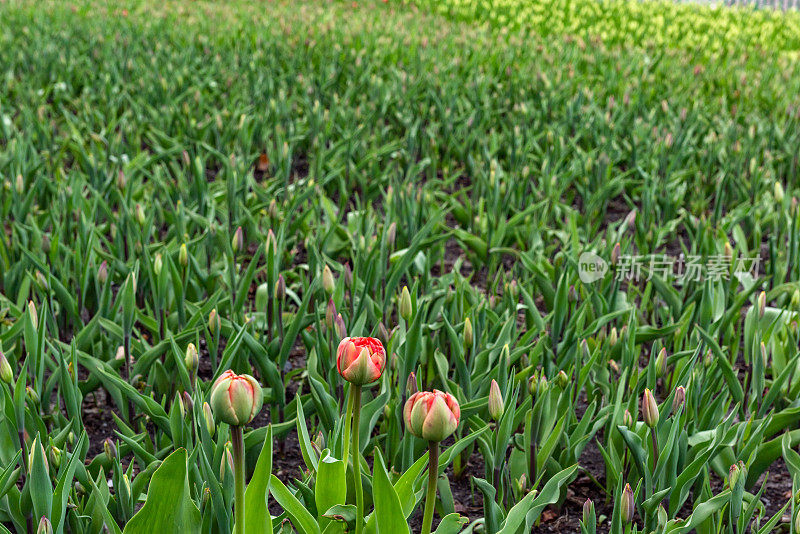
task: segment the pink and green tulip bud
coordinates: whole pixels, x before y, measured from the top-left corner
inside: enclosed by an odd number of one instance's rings
[[[107,261],[104,260],[98,268],[97,275],[97,279],[100,284],[103,285],[105,284],[108,278],[108,266]]]
[[[263,401],[263,393],[261,387],[254,377],[246,374],[238,375],[231,370],[227,370],[216,380],[212,388],[210,404],[217,419],[232,426],[240,426],[248,424],[261,409]]]
[[[630,411],[626,409],[624,412],[623,417],[623,424],[629,429],[634,427],[635,423],[635,422]]]
[[[612,328],[608,337],[608,342],[610,347],[614,347],[616,344],[618,340],[618,332],[616,328],[617,327],[612,327]]]
[[[673,413],[676,413],[680,407],[684,406],[686,401],[686,392],[684,386],[678,386],[676,389],[675,394],[673,399],[672,408]]]
[[[28,400],[32,403],[38,406],[40,403],[40,397],[38,393],[32,387],[28,386],[26,388],[26,395]]]
[[[630,484],[626,483],[620,502],[620,516],[624,524],[628,524],[632,521],[635,507],[634,494]]]
[[[285,279],[282,274],[279,274],[275,287],[275,296],[279,301],[283,301],[286,296],[286,284]]]
[[[182,401],[183,405],[189,413],[192,413],[194,408],[194,401],[191,395],[187,391],[183,391],[182,396]]]
[[[347,333],[344,321],[342,315],[338,314],[336,319],[334,325],[335,332],[337,337],[343,339],[347,337]]]
[[[667,371],[667,352],[665,347],[662,347],[659,352],[656,358],[655,366],[656,370],[656,375],[660,378],[666,375]]]
[[[582,515],[582,519],[584,524],[588,524],[596,518],[594,505],[592,499],[588,499],[583,503]]]
[[[570,378],[564,370],[560,370],[556,376],[554,381],[557,387],[562,390],[566,390],[570,382]]]
[[[324,290],[328,295],[332,295],[335,289],[335,281],[331,270],[327,264],[323,269],[322,276],[322,286]]]
[[[216,309],[216,308],[211,310],[209,314],[208,325],[209,331],[215,336],[218,334],[221,327],[221,320]]]
[[[326,325],[329,330],[332,330],[334,321],[337,315],[336,305],[331,297],[328,301],[326,308],[326,313],[325,317]]]
[[[157,253],[154,259],[153,266],[153,270],[155,275],[158,276],[161,274],[163,267],[163,261],[161,253]]]
[[[231,243],[231,247],[234,254],[237,254],[244,249],[244,237],[242,229],[240,225],[235,231]]]
[[[729,473],[729,478],[728,480],[730,489],[733,489],[736,485],[741,474],[741,468],[739,464],[734,464],[730,466]]]
[[[621,247],[619,242],[617,242],[614,246],[612,250],[610,258],[611,264],[612,266],[616,266],[618,262],[621,255]]]
[[[220,482],[224,482],[227,471],[233,473],[234,469],[234,461],[232,453],[232,446],[231,442],[227,442],[225,446],[224,452],[221,459],[220,470]]]
[[[276,255],[277,249],[277,243],[276,238],[274,232],[270,229],[268,232],[267,237],[265,243],[265,250],[269,256],[270,251],[271,252]]]
[[[47,517],[42,517],[38,525],[37,529],[36,534],[53,534],[53,529],[52,525],[50,521]]]
[[[493,420],[498,421],[504,412],[504,401],[498,383],[493,379],[490,385],[490,389],[488,399],[488,408],[490,416]]]
[[[368,337],[346,337],[340,342],[337,352],[337,368],[341,376],[347,381],[357,386],[361,386],[376,381],[382,374],[386,361],[386,353],[379,339]]]
[[[316,436],[313,442],[312,442],[319,454],[323,449],[324,451],[326,441],[324,436],[322,432],[320,431],[319,431]]]
[[[645,388],[642,400],[642,414],[644,422],[648,427],[653,428],[657,425],[659,418],[659,411],[657,403],[652,393],[649,389]]]
[[[117,456],[117,449],[112,439],[110,438],[106,438],[103,443],[103,447],[105,454],[107,458],[110,462],[114,462]]]
[[[585,360],[589,358],[591,354],[589,348],[587,339],[584,338],[580,343],[581,357]]]
[[[195,344],[190,342],[187,347],[185,354],[184,362],[187,370],[190,374],[195,374],[199,366],[199,357],[197,349]]]
[[[180,246],[179,253],[179,263],[182,267],[186,268],[188,265],[188,248],[185,242]]]
[[[43,291],[48,291],[49,287],[47,280],[41,272],[37,270],[35,274],[35,281],[38,288]]]
[[[464,328],[463,332],[464,338],[464,346],[468,349],[472,347],[474,341],[473,336],[474,336],[472,323],[469,317],[467,317],[464,322]]]
[[[579,295],[576,288],[574,284],[573,284],[569,286],[568,297],[569,302],[573,302],[574,303],[579,301],[580,299]]]
[[[392,222],[388,227],[387,232],[387,236],[386,238],[387,244],[390,249],[393,248],[396,240],[396,234],[397,226],[395,222]]]
[[[0,380],[7,384],[11,384],[13,380],[13,376],[12,369],[10,363],[2,351],[0,349]]]
[[[142,227],[146,221],[146,217],[142,205],[137,203],[134,209],[134,216],[137,223]]]
[[[766,346],[763,340],[760,344],[760,353],[764,367],[768,367],[768,354]]]
[[[349,263],[344,263],[344,273],[343,275],[344,279],[345,287],[352,290],[353,284],[353,275],[352,270]]]
[[[176,392],[174,403],[176,403],[178,406],[181,416],[182,419],[184,419],[186,415],[186,411],[182,396],[180,393]]]
[[[401,294],[398,309],[399,314],[406,322],[410,321],[412,314],[412,306],[411,297],[407,286],[404,286]]]
[[[418,392],[417,384],[417,380],[414,372],[411,372],[408,377],[406,387],[406,395],[409,397],[413,395]]]
[[[411,396],[407,401],[404,407],[404,420],[407,428],[412,435],[429,442],[441,442],[453,433],[459,424],[460,414],[459,404],[453,396],[435,389],[433,392],[422,391]]]
[[[202,407],[204,421],[209,435],[213,437],[215,433],[216,426],[214,417],[210,405],[205,401]]]
[[[759,318],[763,318],[765,312],[766,306],[766,294],[763,290],[759,295],[757,301],[757,306]]]

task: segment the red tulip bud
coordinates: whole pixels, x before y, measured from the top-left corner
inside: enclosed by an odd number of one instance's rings
[[[217,380],[212,388],[210,403],[215,416],[221,421],[233,426],[241,426],[250,422],[260,410],[263,402],[263,393],[261,387],[254,377],[246,374],[238,375],[227,369]]]
[[[413,435],[430,442],[441,442],[455,431],[458,425],[460,417],[460,408],[458,403],[452,395],[437,390],[431,392],[419,392],[411,396],[406,403],[404,409],[404,420],[407,428]]]
[[[386,360],[385,350],[378,339],[367,337],[346,337],[340,342],[337,352],[337,367],[340,374],[344,379],[353,384],[359,386],[371,383],[380,378],[384,368]]]

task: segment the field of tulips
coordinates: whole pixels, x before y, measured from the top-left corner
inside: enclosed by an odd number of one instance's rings
[[[74,0],[0,1],[0,432],[0,533],[470,534],[593,533],[800,534],[800,61],[800,15],[622,0],[442,0],[261,0]]]

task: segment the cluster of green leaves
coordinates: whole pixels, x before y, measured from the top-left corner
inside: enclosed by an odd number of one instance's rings
[[[770,51],[797,48],[783,32],[796,19],[645,2],[615,22],[575,15],[618,36],[591,44],[561,34],[595,35],[566,24],[530,32],[526,23],[496,20],[496,11],[448,1],[440,5],[460,21],[385,2],[111,2],[83,0],[72,3],[0,5],[0,212],[0,347],[12,370],[12,383],[0,383],[0,524],[21,532],[47,516],[56,532],[132,532],[171,531],[230,532],[233,520],[229,428],[210,424],[204,409],[213,380],[227,368],[257,375],[268,407],[246,432],[248,532],[343,532],[353,518],[352,472],[344,453],[342,383],[335,366],[336,347],[343,334],[379,336],[388,350],[387,370],[365,391],[358,443],[372,467],[363,466],[369,532],[394,533],[417,512],[424,492],[425,444],[403,429],[402,409],[412,371],[420,388],[448,390],[461,403],[462,423],[439,460],[439,532],[529,533],[547,505],[565,506],[568,486],[583,472],[595,481],[598,517],[584,517],[587,533],[599,525],[659,532],[769,532],[782,513],[797,514],[794,499],[768,515],[762,477],[781,456],[800,490],[800,381],[796,319],[800,310],[797,206],[800,68],[791,58],[721,39],[714,55],[687,45],[686,33],[654,33],[665,47],[644,49],[638,37],[620,38],[628,20],[669,20],[671,13],[717,27],[707,35],[778,35]],[[635,281],[580,281],[578,257],[588,249],[609,261],[618,242],[621,255],[676,254],[725,260],[721,278],[676,282],[656,272]],[[293,443],[295,435],[305,464],[289,474],[272,468],[273,441]],[[461,518],[449,485],[468,477],[482,516]],[[654,390],[661,414],[653,429],[638,420],[644,389]],[[736,259],[760,256],[762,269],[756,278],[732,276]],[[493,420],[486,402],[493,379],[499,384],[505,410]],[[636,516],[627,524],[620,511],[626,483],[635,490]],[[412,312],[402,319],[397,306],[403,286],[409,287]],[[190,342],[200,349],[200,370],[191,369],[184,356]],[[585,454],[601,455],[603,472],[586,470]],[[686,402],[673,404],[678,386],[685,388]],[[322,282],[326,266],[333,271],[333,286]],[[521,17],[538,4],[517,3]]]

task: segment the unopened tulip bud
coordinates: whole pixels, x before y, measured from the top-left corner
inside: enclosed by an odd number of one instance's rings
[[[110,438],[106,438],[103,443],[103,448],[106,456],[109,461],[112,462],[117,458],[117,449],[112,439]]]
[[[143,226],[146,220],[145,214],[142,205],[137,203],[134,209],[134,214],[136,222],[141,226]]]
[[[630,428],[634,428],[635,422],[631,413],[627,408],[624,412],[623,417],[623,425],[630,429]]]
[[[686,394],[684,386],[678,386],[675,391],[675,394],[673,399],[672,408],[673,413],[676,413],[680,407],[684,406],[686,399]]]
[[[417,384],[417,380],[414,372],[411,372],[408,377],[407,381],[406,390],[406,395],[410,397],[412,395],[418,392]]]
[[[227,471],[233,472],[234,468],[234,462],[231,447],[231,442],[226,442],[225,449],[221,459],[220,468],[220,482],[224,482]]]
[[[209,435],[213,437],[216,427],[215,421],[210,405],[205,401],[202,407],[204,421],[209,434]]]
[[[25,184],[23,176],[19,173],[16,177],[15,184],[15,188],[18,194],[21,195],[24,193],[25,188]]]
[[[265,241],[265,251],[269,257],[270,252],[276,255],[277,251],[277,243],[276,238],[274,232],[270,229],[268,232],[267,237]]]
[[[729,470],[729,486],[732,490],[735,487],[743,470],[744,465],[741,461],[732,465]]]
[[[581,342],[580,344],[581,356],[584,361],[589,358],[591,354],[590,351],[587,340],[584,338]]]
[[[633,491],[630,485],[626,483],[620,501],[620,516],[624,524],[628,524],[632,521],[634,512],[635,504]]]
[[[313,442],[313,444],[316,448],[319,452],[320,451],[324,450],[325,446],[325,438],[322,432],[320,431],[319,431]]]
[[[389,226],[387,230],[387,236],[386,238],[387,244],[390,249],[394,247],[395,242],[396,238],[396,231],[397,227],[396,222],[392,222]]]
[[[337,313],[336,307],[332,298],[331,297],[328,301],[326,308],[326,313],[325,317],[326,325],[329,330],[333,328],[333,324]]]
[[[199,366],[199,357],[197,349],[194,343],[190,342],[187,347],[185,354],[184,362],[187,370],[190,374],[195,374]]]
[[[761,318],[764,316],[766,305],[766,294],[763,290],[758,296],[757,303],[759,318]]]
[[[573,302],[574,303],[579,301],[579,296],[576,288],[575,285],[570,285],[568,293],[568,298],[569,302]]]
[[[352,270],[349,263],[345,263],[344,266],[344,276],[343,274],[344,279],[345,287],[352,290],[353,284],[353,275]]]
[[[218,334],[221,327],[221,320],[216,309],[216,308],[211,310],[209,314],[208,324],[209,330],[212,334],[216,336]]]
[[[409,397],[404,407],[404,421],[409,432],[419,438],[431,442],[441,442],[455,431],[458,425],[460,417],[460,408],[458,402],[451,394],[435,390],[431,392],[419,392]]]
[[[341,376],[347,381],[357,386],[362,386],[375,381],[382,375],[386,360],[386,355],[384,347],[378,339],[369,337],[346,337],[341,341],[337,350],[337,368]]]
[[[336,319],[334,325],[335,332],[337,337],[343,339],[347,337],[347,333],[344,321],[342,315],[338,314]]]
[[[588,524],[596,520],[595,509],[592,499],[588,499],[583,503],[582,515],[582,519],[584,524]]]
[[[381,342],[384,346],[388,346],[391,338],[391,335],[383,323],[384,322],[379,322],[378,327],[378,337]]]
[[[28,305],[28,314],[32,325],[34,329],[38,329],[38,314],[34,302],[29,300]]]
[[[775,182],[774,189],[774,197],[777,203],[782,205],[784,198],[784,190],[782,184],[779,182]]]
[[[51,465],[53,465],[56,470],[60,467],[61,463],[62,455],[62,451],[54,446],[50,446],[49,457]]]
[[[666,375],[667,371],[667,352],[665,347],[662,347],[659,352],[656,359],[655,366],[657,378],[658,376],[660,378]]]
[[[499,386],[494,379],[491,382],[488,400],[488,407],[490,416],[496,421],[498,421],[504,412],[504,401]]]
[[[118,170],[116,184],[119,190],[124,190],[126,186],[127,182],[126,176],[122,170]]]
[[[335,289],[335,283],[333,275],[331,270],[327,264],[323,269],[322,276],[322,284],[323,288],[328,295],[332,295]]]
[[[231,247],[234,254],[238,253],[244,249],[244,240],[243,231],[240,225],[235,231],[231,243]]]
[[[179,253],[179,264],[184,268],[188,266],[188,249],[186,243],[184,243],[180,246]]]
[[[286,296],[286,283],[284,278],[282,274],[279,274],[275,287],[275,294],[276,298],[280,301],[284,300]]]
[[[658,424],[659,418],[659,410],[655,399],[650,389],[645,388],[642,400],[642,414],[644,422],[648,427],[653,428]]]
[[[263,401],[263,393],[260,384],[251,376],[246,374],[238,375],[231,370],[227,370],[216,380],[212,388],[210,404],[217,419],[232,426],[240,426],[248,424],[261,409]]]
[[[401,295],[399,305],[399,314],[406,322],[410,321],[412,314],[412,306],[411,297],[407,286],[404,286]]]
[[[53,534],[53,529],[52,525],[50,521],[47,517],[42,517],[38,525],[37,529],[36,534]]]
[[[464,328],[463,332],[464,338],[464,346],[468,349],[472,347],[473,343],[473,330],[472,323],[469,317],[466,317],[464,323]]]
[[[107,261],[104,260],[98,268],[97,275],[97,279],[100,284],[103,285],[105,284],[108,278],[108,268]]]
[[[621,247],[619,242],[617,242],[614,246],[611,253],[610,259],[612,266],[616,266],[618,262],[621,255]]]
[[[194,401],[191,395],[187,391],[183,391],[182,396],[182,402],[184,406],[188,413],[192,413],[194,408]]]
[[[566,390],[570,382],[570,378],[564,370],[560,370],[556,376],[554,382],[557,387],[562,390]]]
[[[26,388],[26,395],[29,401],[35,405],[39,405],[40,403],[40,396],[32,387],[28,386]]]
[[[12,370],[10,363],[2,351],[0,349],[0,379],[7,384],[11,384],[13,379],[13,375]]]
[[[613,348],[616,344],[618,340],[618,333],[616,327],[612,327],[612,328],[608,337],[609,346]]]

